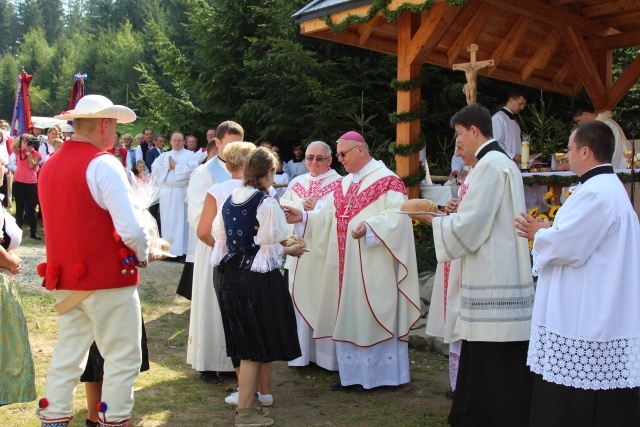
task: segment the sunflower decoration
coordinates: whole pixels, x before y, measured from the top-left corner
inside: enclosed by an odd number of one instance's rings
[[[543,198],[550,206],[548,210],[541,212],[538,207],[534,207],[528,211],[528,215],[538,220],[548,220],[550,225],[553,225],[557,212],[561,206],[554,204],[553,200],[554,196],[553,192],[550,189],[544,196]],[[571,188],[564,193],[566,199],[572,194],[573,189]],[[530,251],[532,250],[533,246],[533,241],[531,240],[528,242]]]

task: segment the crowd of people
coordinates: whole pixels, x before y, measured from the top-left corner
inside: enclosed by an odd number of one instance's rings
[[[41,203],[48,260],[37,269],[54,296],[59,317],[59,337],[37,414],[43,426],[68,426],[73,415],[72,396],[78,380],[87,381],[88,426],[130,426],[134,381],[149,366],[138,292],[139,270],[159,258],[142,215],[145,207],[133,196],[136,187],[159,186],[159,230],[167,245],[162,255],[185,259],[177,293],[192,301],[186,360],[205,382],[219,383],[223,372],[236,372],[239,388],[224,400],[236,408],[236,427],[274,425],[266,407],[272,406],[271,362],[286,361],[292,368],[313,364],[340,375],[331,391],[357,391],[400,386],[410,381],[408,335],[421,316],[412,218],[432,225],[438,268],[426,331],[450,344],[451,410],[448,422],[453,426],[527,426],[640,425],[640,325],[637,308],[640,298],[640,226],[623,186],[613,173],[616,137],[606,122],[587,119],[572,132],[567,148],[571,169],[581,180],[552,223],[525,215],[524,192],[517,151],[494,137],[520,133],[498,131],[499,124],[523,108],[526,98],[515,92],[506,105],[505,117],[494,118],[481,104],[468,105],[453,116],[450,126],[456,131],[456,154],[468,169],[458,197],[449,201],[442,212],[405,214],[399,210],[408,197],[402,180],[370,154],[368,141],[359,132],[347,131],[336,140],[335,155],[348,174],[341,176],[331,167],[334,153],[331,144],[321,141],[294,147],[292,161],[283,163],[274,144],[244,142],[244,128],[230,120],[207,132],[207,146],[200,148],[196,138],[176,131],[167,137],[172,150],[164,151],[165,137],[146,128],[141,135],[124,135],[122,148],[115,125],[135,120],[134,112],[99,95],[86,95],[75,108],[58,117],[75,120],[73,134],[56,147],[62,129],[50,132],[52,149],[43,153],[29,144],[36,135],[26,135],[10,145],[25,169],[15,181],[38,195],[31,203],[26,189],[16,226],[4,209],[0,265],[7,273],[19,274],[22,262],[8,252],[21,240],[14,233],[32,203]],[[4,372],[0,387],[0,405],[35,399],[33,368],[22,310],[13,295],[10,274],[1,276],[2,310],[16,320],[11,339],[25,350],[18,395],[5,393]],[[7,360],[6,346],[0,346],[0,362]],[[40,183],[30,182],[41,166]]]

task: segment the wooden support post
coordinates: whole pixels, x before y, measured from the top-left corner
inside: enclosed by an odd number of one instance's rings
[[[407,62],[407,51],[411,44],[411,40],[420,25],[419,16],[405,11],[398,21],[398,80],[403,81],[414,79],[420,76],[421,65]],[[420,118],[409,122],[398,122],[397,127],[397,143],[405,145],[418,143],[420,135]],[[420,87],[409,91],[397,91],[397,113],[419,110],[420,106]],[[402,178],[420,171],[419,153],[413,153],[409,156],[396,156],[396,174]],[[420,198],[419,185],[407,188],[409,198]]]

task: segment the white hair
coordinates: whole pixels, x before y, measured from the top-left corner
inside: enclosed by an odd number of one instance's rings
[[[327,156],[331,156],[332,152],[331,147],[326,143],[322,141],[312,141],[307,147],[307,152],[311,147],[316,146],[320,146],[325,148],[327,152]]]

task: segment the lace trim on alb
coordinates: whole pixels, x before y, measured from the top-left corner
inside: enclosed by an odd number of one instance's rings
[[[569,338],[547,331],[544,326],[532,325],[531,335],[527,363],[533,372],[540,374],[547,381],[571,387],[594,390],[633,387],[640,387],[640,337],[623,338],[606,341],[593,341]]]

